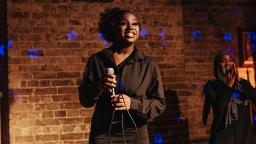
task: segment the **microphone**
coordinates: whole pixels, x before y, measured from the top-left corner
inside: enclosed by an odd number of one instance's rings
[[[232,68],[228,67],[223,69],[224,74],[228,75],[231,74],[232,74],[233,70]]]
[[[227,70],[228,70],[225,66],[223,69],[223,73],[226,74],[227,74]]]
[[[107,68],[107,74],[115,75],[114,74],[114,69],[112,68]],[[112,95],[115,95],[115,91],[113,87],[112,90]]]
[[[228,73],[230,70],[230,68],[226,67],[223,68],[224,73]]]

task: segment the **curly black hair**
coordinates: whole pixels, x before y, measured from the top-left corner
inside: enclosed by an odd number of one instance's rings
[[[125,13],[132,13],[131,11],[124,9],[120,9],[122,8],[114,7],[116,8],[105,9],[105,11],[104,12],[100,14],[100,20],[98,25],[98,29],[99,31],[103,36],[104,40],[108,41],[113,43],[115,39],[114,34],[113,24],[114,24],[120,20],[120,16],[121,16]]]

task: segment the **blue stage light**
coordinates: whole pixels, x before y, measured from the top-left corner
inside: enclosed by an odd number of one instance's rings
[[[102,33],[99,33],[98,35],[98,39],[102,41],[105,41]]]
[[[233,97],[237,99],[240,99],[241,97],[241,93],[237,91],[233,91],[231,95]]]
[[[72,30],[68,32],[67,35],[68,39],[71,40],[75,40],[77,37],[77,33],[73,30]]]
[[[256,52],[256,41],[251,43],[251,48],[253,52]]]
[[[256,41],[256,32],[248,32],[248,39],[251,41]]]
[[[157,133],[156,132],[153,136],[154,142],[154,144],[163,144],[164,142],[164,138],[161,134]]]
[[[253,116],[253,120],[256,124],[256,113],[255,112]]]
[[[192,37],[196,40],[200,39],[201,37],[201,31],[197,30],[193,30],[192,33]]]
[[[143,37],[146,37],[149,33],[147,29],[146,28],[142,28],[140,31],[140,35]]]
[[[8,45],[7,43],[8,47],[8,48],[12,48],[13,47],[13,43],[12,40],[8,40]]]
[[[228,42],[231,42],[232,40],[232,35],[229,33],[225,33],[224,36],[224,40]]]
[[[2,44],[0,44],[0,56],[4,56],[5,54],[5,46]]]
[[[32,59],[39,58],[42,56],[43,56],[43,54],[41,50],[37,48],[32,48],[27,51],[27,56]]]

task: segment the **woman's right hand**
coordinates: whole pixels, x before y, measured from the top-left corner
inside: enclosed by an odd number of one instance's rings
[[[106,74],[100,82],[99,87],[102,88],[103,88],[107,90],[112,93],[114,87],[115,89],[116,86],[117,81],[116,80],[116,76],[112,74]]]

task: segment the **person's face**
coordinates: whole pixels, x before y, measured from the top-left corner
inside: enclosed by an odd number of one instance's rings
[[[233,69],[235,64],[233,58],[232,57],[228,55],[224,55],[220,62],[220,67],[222,72],[225,73],[226,69],[227,70]]]
[[[139,24],[137,19],[133,14],[129,13],[124,13],[121,17],[119,21],[118,21],[115,26],[116,32],[115,39],[116,41],[114,42],[121,43],[126,42],[130,43],[134,43],[139,37]]]

